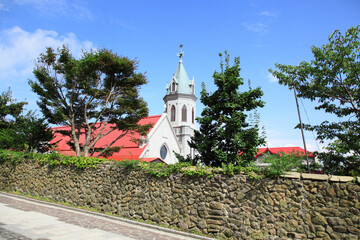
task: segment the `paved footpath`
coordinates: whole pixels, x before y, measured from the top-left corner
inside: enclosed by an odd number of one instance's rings
[[[95,239],[99,240],[104,239],[109,240],[113,239],[130,240],[137,239],[150,240],[172,240],[211,239],[203,237],[168,229],[111,216],[63,206],[56,204],[44,202],[6,193],[0,192],[0,239],[33,240],[31,239],[44,240],[60,240],[81,239],[88,240]]]

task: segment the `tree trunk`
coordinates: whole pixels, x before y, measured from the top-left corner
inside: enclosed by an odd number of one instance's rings
[[[75,122],[73,116],[71,118],[71,132],[73,137],[75,150],[76,154],[76,156],[80,157],[81,155],[81,151],[79,141],[79,139],[76,133]]]

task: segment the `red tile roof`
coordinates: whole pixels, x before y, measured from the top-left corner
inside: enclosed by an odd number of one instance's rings
[[[115,147],[115,146],[122,147],[120,151],[115,153],[107,159],[122,160],[127,160],[125,159],[134,160],[138,159],[146,147],[144,145],[141,149],[138,142],[134,142],[133,139],[139,139],[140,135],[133,131],[128,133],[121,138],[116,141],[112,146]],[[60,152],[61,154],[74,156],[76,154],[67,143],[71,139],[67,136],[65,136],[60,133],[55,131],[66,130],[70,130],[70,126],[64,126],[60,127],[56,127],[52,128],[55,133],[51,143],[55,143],[55,150]],[[116,139],[116,137],[123,133],[122,131],[116,130],[102,138],[95,144],[95,148],[103,148]],[[153,127],[157,123],[161,116],[162,115],[154,115],[156,116],[151,116],[141,119],[138,123],[141,125],[145,125],[150,123]],[[105,131],[109,131],[115,124],[108,124],[104,130]],[[80,143],[83,144],[85,140],[84,134],[81,134],[80,139]]]
[[[260,148],[259,147],[258,152],[255,157],[256,158],[262,155],[267,152],[271,153],[272,154],[281,154],[281,152],[288,154],[294,152],[298,152],[305,155],[305,151],[303,148],[297,147],[277,147],[275,148]],[[312,153],[308,151],[308,157],[314,157],[313,153]]]

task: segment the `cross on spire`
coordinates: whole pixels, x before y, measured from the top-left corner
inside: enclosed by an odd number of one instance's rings
[[[183,44],[180,44],[179,48],[180,46],[180,53],[178,55],[180,59],[181,62],[184,52],[182,52],[182,50]]]

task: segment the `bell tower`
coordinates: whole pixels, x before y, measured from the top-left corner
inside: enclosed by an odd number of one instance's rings
[[[181,148],[181,155],[185,157],[189,155],[193,158],[194,154],[193,149],[189,148],[188,142],[194,134],[195,126],[196,102],[197,99],[195,95],[195,85],[194,78],[190,81],[185,70],[182,59],[184,54],[182,51],[183,44],[180,44],[179,62],[176,71],[171,80],[170,83],[168,81],[166,88],[166,94],[163,99],[165,103],[165,110],[172,126],[177,137],[178,142]]]

